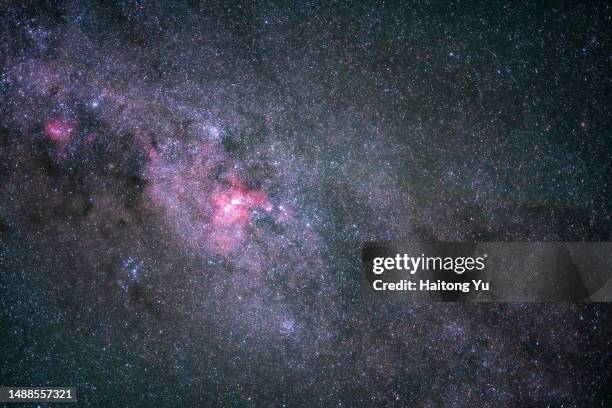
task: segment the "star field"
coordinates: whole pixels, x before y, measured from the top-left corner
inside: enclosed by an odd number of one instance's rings
[[[612,139],[610,132],[612,77],[612,8],[605,4],[547,6],[524,2],[377,3],[321,2],[282,3],[186,2],[49,2],[32,5],[9,1],[0,12],[0,383],[5,386],[77,386],[79,406],[371,406],[450,407],[505,406],[598,407],[612,404],[610,307],[606,304],[483,304],[367,302],[361,291],[361,244],[366,241],[610,241],[611,231]]]

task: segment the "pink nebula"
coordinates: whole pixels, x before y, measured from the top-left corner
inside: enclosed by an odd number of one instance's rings
[[[267,193],[261,189],[249,188],[243,178],[235,172],[229,172],[219,176],[215,176],[216,170],[229,160],[217,145],[209,143],[184,144],[175,140],[162,145],[158,153],[149,156],[148,178],[150,182],[148,194],[155,204],[160,206],[164,209],[169,222],[180,236],[191,246],[199,250],[211,251],[223,255],[229,255],[246,240],[250,233],[257,234],[256,227],[252,225],[251,220],[254,211],[262,210],[268,212],[273,208]]]
[[[251,220],[251,212],[260,208],[269,211],[272,207],[266,192],[261,190],[249,189],[244,181],[234,174],[232,174],[228,177],[230,182],[230,187],[219,189],[215,191],[212,198],[213,202],[213,214],[212,223],[213,231],[212,235],[214,247],[217,251],[225,252],[234,249],[244,238],[246,230]]]
[[[44,128],[44,132],[45,136],[56,144],[63,147],[71,142],[76,130],[77,126],[76,122],[72,120],[63,118],[55,118],[45,123]]]

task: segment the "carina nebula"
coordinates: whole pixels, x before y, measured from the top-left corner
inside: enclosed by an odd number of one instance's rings
[[[248,2],[7,2],[0,13],[0,383],[9,386],[76,386],[79,406],[438,406],[596,407],[612,405],[610,305],[606,304],[488,304],[371,302],[363,296],[360,257],[364,241],[609,241],[612,230],[610,211],[612,177],[610,25],[612,10],[606,3],[551,5],[500,2],[474,3]]]
[[[196,249],[221,254],[230,254],[247,239],[246,234],[256,234],[258,230],[251,217],[257,213],[262,217],[267,214],[276,215],[271,220],[275,222],[278,217],[279,209],[274,206],[263,188],[249,188],[246,182],[239,174],[239,163],[229,163],[220,147],[208,141],[183,144],[176,140],[167,140],[160,148],[160,154],[150,147],[151,159],[145,171],[146,178],[149,182],[146,194],[152,203],[158,204],[166,215],[169,222],[174,225],[176,234]]]

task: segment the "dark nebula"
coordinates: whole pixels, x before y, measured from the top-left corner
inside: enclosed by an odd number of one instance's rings
[[[362,297],[360,254],[363,241],[607,241],[611,240],[612,164],[612,7],[605,3],[546,5],[535,2],[265,2],[180,2],[37,3],[8,0],[0,6],[0,384],[14,386],[76,386],[80,406],[219,406],[600,407],[612,405],[612,308],[607,304],[553,304],[369,303]]]

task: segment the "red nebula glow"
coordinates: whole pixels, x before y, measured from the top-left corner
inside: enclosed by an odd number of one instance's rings
[[[212,221],[213,231],[213,242],[216,250],[225,252],[233,249],[241,242],[245,234],[245,230],[251,219],[251,212],[260,208],[270,212],[272,206],[265,191],[249,189],[244,181],[237,176],[233,174],[229,176],[230,187],[217,190],[213,195],[212,199],[213,203],[213,217]]]
[[[260,233],[251,223],[254,211],[272,212],[274,208],[265,189],[249,187],[244,179],[234,171],[218,176],[216,172],[224,163],[226,158],[222,149],[211,143],[203,143],[184,145],[177,141],[171,140],[157,147],[158,151],[153,154],[148,154],[149,162],[147,176],[150,181],[147,191],[148,196],[157,204],[164,208],[168,219],[174,227],[178,235],[185,239],[186,243],[196,249],[215,252],[220,255],[230,255],[251,236]],[[144,141],[141,145],[146,153],[149,145],[152,152],[157,151]],[[177,150],[182,153],[177,155]]]
[[[77,126],[76,122],[68,119],[57,118],[47,122],[44,127],[44,132],[45,136],[55,143],[59,145],[64,146],[71,142],[74,134],[76,130]]]

